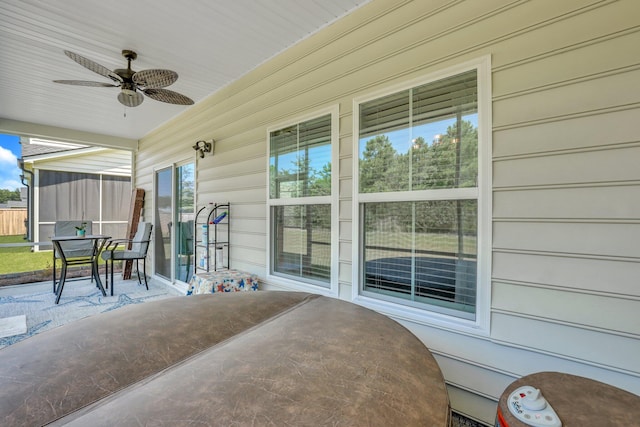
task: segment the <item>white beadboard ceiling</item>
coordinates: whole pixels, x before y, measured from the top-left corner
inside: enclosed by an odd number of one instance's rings
[[[172,0],[1,0],[0,5],[0,118],[125,138],[138,139],[190,107],[159,102],[146,97],[140,107],[126,108],[116,100],[120,88],[85,87],[56,84],[52,80],[86,80],[110,83],[108,79],[81,66],[64,55],[63,50],[69,50],[86,57],[110,69],[126,68],[126,60],[120,55],[123,49],[135,50],[139,57],[131,64],[134,71],[156,68],[175,70],[179,76],[177,82],[166,88],[185,94],[197,103],[272,57],[364,4],[370,0]]]

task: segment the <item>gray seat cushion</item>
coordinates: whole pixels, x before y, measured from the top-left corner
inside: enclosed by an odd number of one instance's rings
[[[140,253],[134,251],[128,250],[118,250],[110,251],[112,250],[102,251],[101,258],[104,260],[111,260],[109,259],[118,260],[127,260],[140,259],[141,257]]]
[[[121,250],[110,249],[102,251],[101,258],[104,260],[125,260],[140,259],[145,257],[149,246],[149,241],[151,237],[152,224],[148,222],[139,222],[136,233],[131,241],[131,249]]]

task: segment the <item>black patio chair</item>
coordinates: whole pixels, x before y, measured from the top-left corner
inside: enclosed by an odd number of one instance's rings
[[[101,257],[105,262],[105,276],[106,288],[111,282],[111,294],[113,297],[114,287],[114,281],[113,277],[114,267],[114,260],[122,261],[135,260],[138,280],[139,284],[143,284],[140,277],[139,260],[143,260],[143,270],[144,282],[147,290],[149,289],[146,274],[146,258],[151,238],[152,224],[148,222],[140,222],[133,239],[112,239],[107,245],[104,251],[102,252]],[[117,250],[118,245],[131,243],[131,249]]]
[[[54,247],[53,254],[53,293],[56,293],[57,286],[59,282],[64,280],[63,273],[67,273],[64,264],[62,268],[61,278],[57,278],[56,268],[57,260],[65,261],[65,259],[73,262],[69,263],[74,265],[85,264],[90,264],[92,260],[93,250],[93,242],[89,240],[85,241],[79,239],[78,241],[60,242],[61,249],[64,253],[65,257],[63,258]],[[64,220],[62,221],[56,221],[54,225],[54,236],[58,237],[63,236],[76,236],[76,227],[80,227],[84,222],[87,235],[92,233],[92,221],[70,220]]]

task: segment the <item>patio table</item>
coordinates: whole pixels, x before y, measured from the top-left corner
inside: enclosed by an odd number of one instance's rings
[[[53,289],[56,294],[56,299],[55,303],[58,304],[61,296],[66,279],[67,267],[77,265],[91,265],[91,277],[96,280],[96,285],[105,297],[106,293],[100,278],[98,270],[98,257],[105,244],[111,237],[106,235],[93,235],[77,236],[73,236],[52,236],[51,240],[62,261],[62,267],[60,283]],[[89,256],[73,257],[67,258],[64,251],[63,246],[60,242],[88,241],[89,239],[92,243],[93,250]]]

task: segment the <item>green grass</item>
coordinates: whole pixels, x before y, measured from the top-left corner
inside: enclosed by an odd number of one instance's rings
[[[461,250],[458,247],[458,235],[451,233],[417,233],[413,237],[411,233],[403,232],[395,232],[378,231],[367,233],[367,245],[387,247],[391,250],[394,248],[408,248],[412,246],[412,240],[415,245],[415,249],[425,251],[432,251],[457,253]],[[477,240],[476,236],[464,236],[463,241],[464,248],[462,252],[469,254],[477,254]]]
[[[23,273],[27,271],[47,270],[53,266],[53,261],[51,253],[52,249],[42,249],[37,252],[31,252],[31,246],[17,246],[6,248],[0,248],[0,274]],[[7,243],[28,243],[22,234],[17,236],[0,236],[0,244]],[[98,264],[104,264],[103,258],[98,257]],[[119,246],[116,250],[122,250],[123,246]],[[58,259],[58,269],[61,263]],[[118,265],[118,260],[115,264]]]
[[[31,252],[31,247],[27,246],[21,247],[0,247],[0,275],[13,273],[35,271],[51,268],[52,264],[52,255],[51,250],[42,250],[38,252]],[[0,236],[0,244],[9,243],[26,243],[22,234],[15,236]]]
[[[37,252],[31,252],[32,246],[21,246],[19,247],[0,247],[0,275],[4,275],[14,273],[18,273],[43,270],[52,268],[52,249],[43,249]],[[9,243],[27,243],[23,235],[16,235],[12,236],[0,236],[0,244]],[[98,263],[103,265],[104,261],[100,258],[98,258]],[[60,265],[58,261],[58,268]]]

